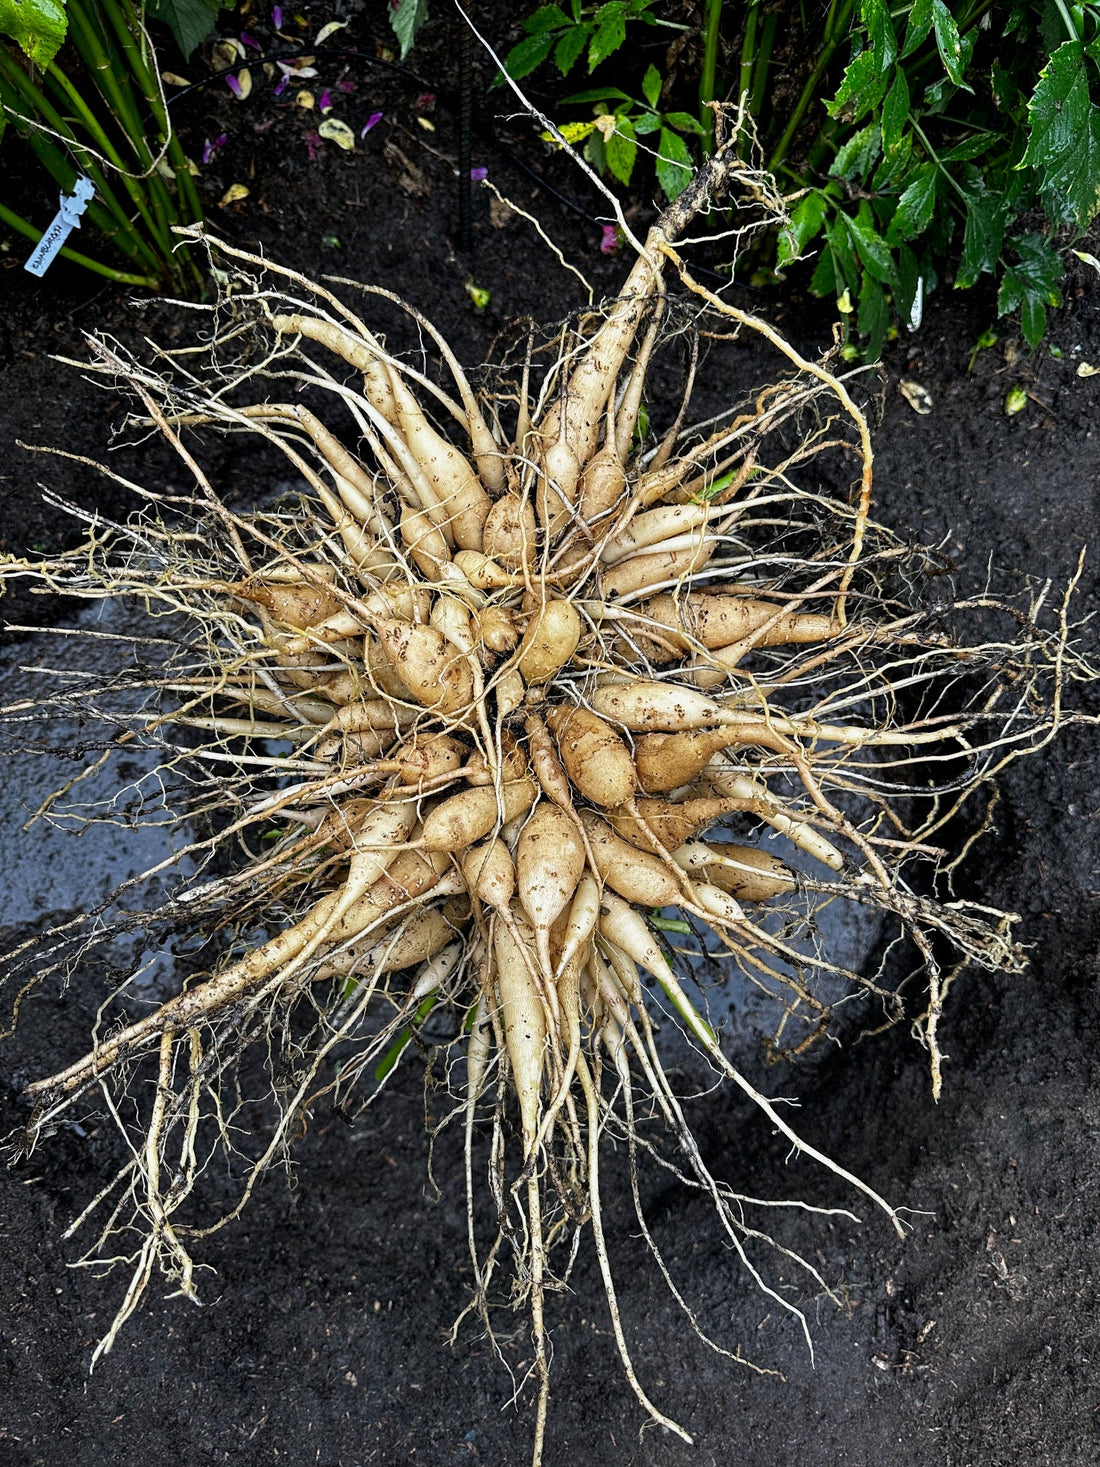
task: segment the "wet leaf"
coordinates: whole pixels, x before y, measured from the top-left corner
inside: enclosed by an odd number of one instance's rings
[[[898,389],[914,411],[922,416],[932,413],[934,404],[931,395],[923,385],[911,378],[902,378],[898,384]]]
[[[334,142],[342,149],[349,152],[355,149],[355,137],[353,131],[346,123],[334,118],[327,118],[319,125],[318,132],[321,137]]]

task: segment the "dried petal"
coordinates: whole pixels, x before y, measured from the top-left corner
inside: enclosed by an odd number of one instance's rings
[[[315,99],[313,93],[307,89],[302,89],[297,92],[294,101],[297,106],[306,110],[312,110],[315,104]]]
[[[319,46],[330,36],[342,28],[348,26],[348,21],[331,21],[324,25],[318,33],[315,41],[315,45]]]
[[[1078,366],[1076,370],[1076,375],[1080,378],[1088,378],[1100,374],[1100,367],[1094,366],[1083,360]]]
[[[620,244],[617,226],[612,224],[604,224],[602,228],[602,236],[600,246],[600,252],[608,256],[617,252]]]
[[[352,151],[355,146],[355,138],[351,128],[345,123],[333,118],[327,118],[320,125],[318,130],[321,137],[332,141],[345,151]]]
[[[914,411],[921,415],[927,415],[933,411],[933,399],[927,389],[921,384],[910,378],[902,378],[898,384],[899,390]]]
[[[160,75],[163,82],[170,86],[185,87],[192,85],[187,79],[177,74],[170,71],[162,71]]]

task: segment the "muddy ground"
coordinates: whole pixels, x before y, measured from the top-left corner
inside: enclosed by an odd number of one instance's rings
[[[802,1133],[893,1201],[914,1209],[912,1234],[901,1244],[881,1217],[792,1227],[783,1237],[806,1248],[844,1307],[800,1286],[813,1331],[815,1359],[723,1250],[701,1206],[672,1185],[651,1201],[671,1261],[705,1325],[726,1343],[780,1370],[785,1379],[758,1376],[698,1346],[636,1242],[628,1208],[613,1208],[610,1231],[620,1233],[619,1294],[640,1377],[697,1439],[693,1449],[643,1423],[615,1356],[592,1251],[582,1246],[570,1292],[553,1301],[554,1379],[546,1467],[583,1463],[832,1467],[1074,1467],[1100,1455],[1100,1353],[1095,1215],[1099,1166],[1097,922],[1100,777],[1094,732],[1079,730],[1004,773],[995,830],[972,852],[966,892],[1019,913],[1032,964],[1022,978],[959,977],[943,1030],[949,1061],[942,1103],[932,1103],[924,1052],[897,1030],[778,1076],[750,1043],[738,1059],[769,1093],[798,1094]],[[118,1300],[119,1280],[65,1267],[78,1254],[59,1235],[102,1175],[98,1136],[61,1135],[0,1180],[0,1467],[132,1467],[154,1461],[317,1464],[523,1462],[530,1418],[509,1406],[509,1374],[474,1330],[445,1343],[468,1286],[459,1172],[452,1152],[436,1157],[442,1198],[428,1187],[420,1070],[411,1063],[364,1123],[321,1120],[296,1148],[294,1178],[271,1177],[242,1219],[203,1248],[205,1309],[156,1290],[92,1375],[88,1359]],[[989,292],[933,296],[922,331],[889,347],[876,440],[876,510],[889,524],[924,541],[944,541],[962,586],[1013,586],[1020,570],[1064,586],[1088,546],[1074,615],[1095,613],[1099,547],[1096,379],[1076,375],[1079,363],[1100,363],[1096,277],[1082,266],[1042,350],[1029,356],[1006,320],[995,346],[969,358],[995,313]],[[193,151],[225,129],[230,138],[201,180],[208,201],[247,180],[249,199],[211,215],[226,236],[298,267],[382,282],[428,311],[465,361],[481,361],[512,317],[557,318],[583,301],[579,287],[521,220],[490,220],[487,195],[474,195],[474,255],[455,252],[454,116],[442,91],[425,103],[423,81],[360,67],[339,105],[356,129],[375,110],[385,115],[351,155],[328,146],[312,161],[305,135],[313,125],[260,88],[247,105],[200,92],[179,119]],[[82,329],[171,335],[179,316],[160,305],[141,316],[119,295],[58,267],[39,285],[22,274],[20,242],[3,255],[5,313],[0,325],[0,538],[5,551],[60,544],[69,528],[38,487],[120,514],[128,498],[84,469],[19,452],[16,439],[101,455],[119,405],[47,355],[80,355]],[[584,182],[544,157],[528,128],[501,125],[500,138],[582,208],[569,209],[486,135],[476,139],[474,162],[539,220],[598,290],[614,287],[625,267],[600,253],[599,201]],[[777,1154],[773,1139],[731,1094],[719,1093],[690,1111],[711,1169],[750,1190],[836,1204],[847,1199],[808,1166]],[[0,1130],[18,1122],[20,1084],[82,1051],[99,989],[92,971],[65,995],[35,998],[20,1034],[0,1049]],[[825,345],[829,325],[792,286],[784,296],[743,292],[739,302],[769,313],[807,350]],[[221,486],[246,497],[261,489],[228,449],[211,464]],[[775,370],[748,345],[734,346],[734,375],[745,385]],[[423,78],[454,77],[446,34],[417,60]],[[896,388],[902,375],[919,379],[935,400],[931,416],[917,416]],[[72,609],[21,602],[4,608],[8,621],[66,617]],[[118,457],[119,470],[149,478],[163,461],[152,451]],[[1031,393],[1024,413],[1006,418],[1004,393],[1019,382]],[[526,1357],[519,1330],[502,1348],[513,1369]],[[479,312],[464,286],[470,277],[492,294]]]

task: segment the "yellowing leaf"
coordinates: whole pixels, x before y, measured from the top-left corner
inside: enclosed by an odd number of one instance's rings
[[[315,100],[313,92],[307,89],[302,89],[297,92],[295,98],[295,102],[298,107],[307,110],[313,109],[315,104]]]
[[[1020,386],[1016,385],[1007,392],[1004,402],[1004,412],[1006,416],[1013,416],[1018,414],[1026,408],[1028,399],[1026,391]]]
[[[491,295],[489,290],[479,286],[473,280],[466,280],[465,288],[476,308],[483,309],[490,303]]]
[[[326,118],[319,126],[318,131],[320,136],[334,142],[342,149],[349,152],[355,149],[355,138],[352,129],[345,123],[333,118]]]
[[[219,207],[224,207],[240,201],[249,196],[250,191],[248,187],[239,183],[234,183],[228,188],[219,201]]]

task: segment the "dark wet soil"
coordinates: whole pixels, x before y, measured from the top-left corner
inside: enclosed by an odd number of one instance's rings
[[[1019,912],[1032,966],[1022,978],[959,977],[945,1021],[946,1077],[942,1103],[932,1103],[924,1052],[902,1031],[852,1046],[782,1078],[806,1137],[914,1215],[904,1244],[880,1217],[793,1220],[783,1239],[806,1250],[842,1305],[801,1285],[815,1356],[736,1265],[697,1202],[672,1185],[649,1201],[671,1267],[710,1333],[786,1376],[761,1377],[698,1346],[640,1247],[629,1206],[608,1201],[621,1305],[640,1378],[697,1439],[693,1449],[643,1423],[615,1355],[593,1253],[583,1246],[569,1292],[553,1301],[554,1381],[546,1467],[592,1463],[831,1467],[1084,1467],[1100,1458],[1100,1309],[1096,1222],[1100,1157],[1098,929],[1100,774],[1094,733],[1083,729],[1005,771],[995,829],[972,852],[967,893]],[[56,1137],[20,1168],[0,1174],[0,1467],[137,1467],[155,1461],[316,1464],[523,1462],[530,1417],[507,1404],[525,1336],[502,1341],[503,1365],[473,1330],[445,1343],[469,1287],[459,1171],[446,1147],[436,1157],[442,1199],[428,1186],[421,1073],[410,1062],[380,1106],[353,1129],[323,1117],[295,1149],[293,1177],[272,1176],[241,1220],[203,1248],[205,1309],[154,1292],[92,1375],[89,1354],[118,1304],[119,1280],[65,1267],[78,1255],[59,1235],[96,1186],[102,1164],[95,1124]],[[889,347],[876,446],[876,511],[897,530],[944,544],[963,587],[1010,586],[1020,570],[1063,587],[1088,546],[1074,614],[1095,614],[1099,549],[1097,379],[1076,375],[1080,362],[1100,364],[1096,277],[1082,266],[1044,348],[1030,357],[1005,321],[996,346],[969,357],[995,312],[988,293],[933,297],[922,331]],[[224,130],[230,139],[200,180],[218,230],[291,265],[383,283],[429,312],[465,361],[482,361],[513,317],[555,318],[584,302],[578,285],[520,219],[491,221],[485,193],[474,194],[474,253],[457,253],[453,112],[408,78],[362,70],[340,104],[356,129],[375,110],[385,116],[350,155],[328,146],[311,162],[304,135],[316,125],[259,89],[247,105],[200,93],[181,122],[191,148]],[[128,342],[187,328],[167,306],[140,311],[60,267],[38,285],[22,275],[18,242],[5,259],[0,346],[0,549],[52,548],[73,532],[40,489],[117,516],[132,508],[128,493],[82,466],[17,451],[16,439],[101,456],[120,403],[48,356],[81,354],[81,330],[109,330]],[[542,154],[523,126],[501,124],[500,136],[588,214],[573,213],[484,136],[473,157],[508,196],[530,210],[598,291],[615,288],[623,265],[600,254],[599,200]],[[797,1159],[784,1164],[765,1128],[724,1091],[694,1106],[691,1115],[711,1169],[749,1190],[847,1206],[849,1198]],[[90,971],[65,995],[30,1002],[22,1031],[0,1051],[0,1129],[18,1121],[20,1083],[83,1049],[100,988]],[[744,296],[808,347],[823,345],[829,325],[798,297]],[[220,486],[246,496],[260,489],[228,448],[211,466]],[[153,448],[116,455],[118,472],[152,480],[166,461]],[[417,58],[423,76],[455,77],[447,31]],[[935,400],[930,416],[917,416],[896,388],[903,375],[920,380]],[[70,609],[23,600],[4,608],[8,621],[65,617]],[[773,369],[746,346],[737,373],[748,383]],[[741,1062],[769,1092],[778,1081],[753,1048]],[[1006,418],[1004,393],[1019,382],[1030,394],[1025,412]],[[219,210],[215,202],[233,181],[249,183],[245,203]],[[479,311],[465,287],[469,278],[492,293]]]

